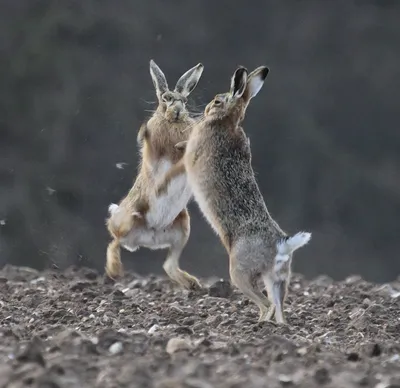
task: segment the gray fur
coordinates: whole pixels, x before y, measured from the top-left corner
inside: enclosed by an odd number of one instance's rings
[[[177,82],[175,89],[176,92],[181,93],[184,97],[188,97],[189,94],[195,89],[202,74],[204,66],[200,63],[195,66],[183,74]]]
[[[187,143],[184,159],[188,179],[193,191],[194,197],[205,217],[224,243],[230,257],[230,273],[232,281],[245,295],[258,305],[260,312],[260,321],[271,319],[276,309],[275,319],[279,323],[284,323],[283,306],[290,278],[290,269],[293,251],[308,242],[311,234],[305,233],[290,237],[282,230],[269,213],[257,183],[251,163],[251,155],[250,142],[240,124],[244,117],[248,102],[259,92],[269,69],[261,66],[247,76],[247,70],[241,67],[233,75],[229,94],[218,95],[207,106],[205,112],[205,120],[194,127]],[[258,287],[259,280],[263,280],[268,293],[268,299]],[[285,245],[290,239],[293,243]]]

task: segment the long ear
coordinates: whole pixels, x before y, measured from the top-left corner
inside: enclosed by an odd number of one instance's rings
[[[195,66],[183,74],[177,82],[175,90],[180,93],[186,98],[195,88],[202,74],[204,68],[203,64],[200,63]]]
[[[230,92],[234,97],[239,98],[242,96],[245,90],[247,81],[247,76],[248,72],[247,69],[241,66],[242,67],[237,68],[234,74],[231,79],[231,85]]]
[[[157,96],[160,100],[162,94],[169,90],[166,78],[163,72],[153,60],[150,60],[150,72],[154,86],[156,90]]]
[[[247,102],[251,99],[256,96],[261,89],[267,76],[269,72],[269,68],[265,66],[260,66],[262,67],[259,67],[249,74],[246,89],[243,97]]]

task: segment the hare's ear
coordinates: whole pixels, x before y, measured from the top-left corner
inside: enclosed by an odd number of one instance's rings
[[[231,85],[230,92],[232,96],[236,98],[240,98],[243,94],[246,88],[247,78],[247,69],[243,67],[238,67],[231,79]]]
[[[175,148],[177,148],[179,150],[185,150],[186,148],[186,144],[187,146],[188,141],[180,141],[182,142],[177,142],[179,143],[175,144]]]
[[[186,98],[195,88],[202,74],[204,68],[203,64],[200,63],[195,66],[183,74],[177,82],[175,90],[180,93]]]
[[[261,89],[267,76],[269,72],[269,68],[265,66],[261,66],[256,69],[248,75],[248,77],[246,89],[243,97],[247,102],[251,99],[256,96]]]
[[[150,72],[154,86],[156,90],[157,96],[160,99],[163,93],[164,93],[169,90],[166,78],[163,72],[153,60],[150,60]]]

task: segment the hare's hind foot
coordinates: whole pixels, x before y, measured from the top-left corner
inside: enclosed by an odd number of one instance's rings
[[[188,290],[198,290],[202,289],[201,284],[197,278],[182,270],[178,268],[174,267],[169,267],[168,261],[166,261],[163,267],[165,271],[171,280],[175,283],[179,285]]]
[[[272,305],[274,306],[275,314],[275,320],[277,324],[283,325],[287,324],[284,314],[283,306],[287,295],[288,279],[274,279],[267,275],[263,277],[267,292]]]
[[[114,280],[119,277],[123,277],[123,266],[120,255],[120,244],[118,240],[114,240],[107,246],[107,257],[105,269],[106,275],[110,278]]]
[[[123,267],[122,263],[113,263],[113,265],[106,265],[105,269],[106,273],[107,276],[113,280],[117,280],[119,278],[123,277],[124,273]]]
[[[268,308],[266,308],[260,309],[260,315],[258,321],[259,322],[270,322],[272,319],[274,315],[275,311],[275,306],[272,305]]]
[[[179,268],[179,258],[182,250],[175,248],[170,248],[169,253],[163,265],[163,268],[171,280],[188,290],[198,290],[202,288],[201,284],[197,278],[184,271]]]
[[[260,313],[258,322],[263,322],[271,320],[272,316],[274,312],[274,306],[271,305],[269,299],[260,290],[257,285],[257,280],[259,279],[259,275],[255,276],[252,271],[247,271],[237,267],[235,260],[231,258],[230,265],[230,274],[232,282],[244,295],[259,307]]]
[[[110,268],[106,266],[105,269],[107,277],[115,281],[116,280],[123,277],[124,273],[122,266],[119,268]]]
[[[269,309],[262,311],[260,311],[260,316],[258,320],[258,323],[265,322],[270,322],[276,325],[282,326],[286,326],[287,324],[286,320],[283,314],[276,316],[275,321],[272,319],[275,313],[276,309],[276,308],[273,304]]]
[[[198,290],[202,289],[202,288],[201,284],[197,278],[191,275],[185,271],[179,270],[176,274],[176,281],[187,290]]]
[[[110,264],[108,262],[105,268],[106,274],[108,277],[114,280],[115,280],[124,276],[123,264],[119,261],[120,262],[114,262]]]
[[[174,221],[172,226],[168,231],[168,236],[166,235],[164,230],[163,238],[166,239],[170,242],[169,249],[166,259],[163,265],[163,268],[171,280],[188,290],[200,290],[202,287],[198,279],[186,272],[180,269],[179,263],[180,257],[189,237],[190,231],[190,221],[187,209],[181,211]]]

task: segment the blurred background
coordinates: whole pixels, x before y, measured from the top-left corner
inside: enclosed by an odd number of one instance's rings
[[[2,0],[0,6],[0,264],[28,265],[40,269],[52,266],[84,265],[103,270],[109,237],[104,224],[109,204],[120,200],[128,191],[137,171],[138,153],[136,137],[140,125],[155,107],[156,98],[149,72],[149,61],[152,57],[166,74],[170,87],[189,68],[201,61],[205,66],[204,73],[190,100],[191,111],[200,113],[216,93],[228,90],[231,76],[237,65],[245,65],[250,71],[262,64],[270,66],[270,73],[262,90],[249,107],[244,127],[251,140],[253,167],[271,214],[289,234],[304,229],[313,233],[312,243],[296,252],[293,269],[309,277],[325,274],[337,279],[356,273],[378,282],[395,279],[400,271],[400,168],[400,139],[399,116],[400,86],[400,2],[395,0],[277,1],[219,1],[49,0]],[[181,259],[182,267],[200,276],[213,275],[229,277],[227,253],[200,214],[195,203],[191,203],[192,233]],[[135,253],[122,252],[125,266],[141,273],[161,273],[166,251],[152,252],[143,248]]]

